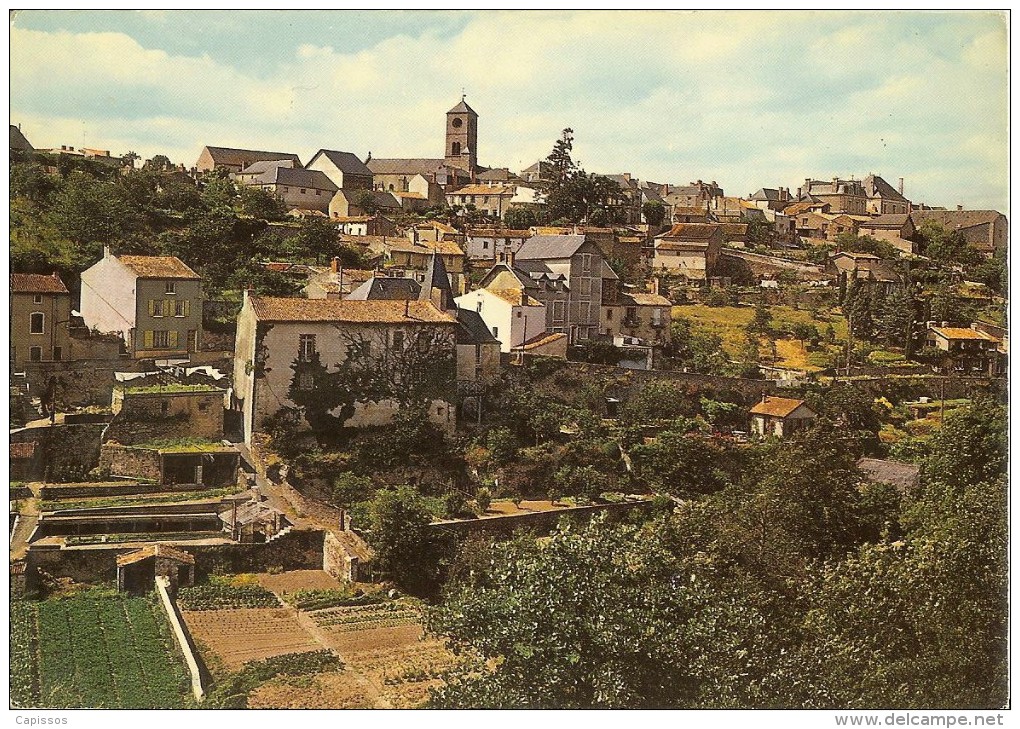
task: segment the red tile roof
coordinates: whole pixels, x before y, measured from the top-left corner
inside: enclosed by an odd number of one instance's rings
[[[150,256],[122,255],[117,256],[117,260],[130,269],[140,278],[200,279],[201,277],[176,257],[170,256]]]
[[[34,274],[10,274],[10,282],[11,292],[24,293],[70,293],[57,274],[48,275]]]
[[[286,322],[338,322],[376,324],[456,324],[456,319],[451,315],[441,311],[430,301],[360,300],[303,299],[296,298],[251,297],[250,302],[259,321]]]
[[[799,407],[806,404],[803,400],[778,397],[772,396],[765,396],[762,401],[751,408],[750,413],[757,414],[768,415],[778,417],[787,417]]]

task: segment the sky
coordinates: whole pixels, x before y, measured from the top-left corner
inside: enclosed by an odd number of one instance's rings
[[[907,198],[927,204],[1008,210],[1007,19],[1003,12],[477,11],[33,11],[19,11],[11,23],[10,115],[35,147],[86,146],[150,157],[158,152],[191,167],[205,144],[293,152],[306,162],[320,148],[350,151],[362,157],[442,157],[445,112],[459,102],[462,90],[479,116],[479,162],[519,170],[546,156],[563,128],[574,129],[574,156],[589,172],[622,173],[657,182],[717,181],[729,195],[747,195],[762,187],[802,187],[804,179],[880,175],[895,186],[903,176]]]

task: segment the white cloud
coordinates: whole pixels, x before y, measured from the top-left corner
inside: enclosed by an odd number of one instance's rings
[[[803,177],[880,171],[889,178],[907,177],[926,201],[1006,208],[1005,29],[996,16],[976,14],[643,12],[553,13],[482,12],[451,36],[424,25],[416,35],[396,34],[355,53],[338,52],[343,43],[320,38],[295,44],[287,61],[265,74],[203,56],[174,55],[143,46],[126,34],[45,32],[11,28],[12,114],[36,145],[81,144],[82,129],[91,144],[192,162],[204,143],[297,151],[304,159],[320,147],[345,148],[362,156],[440,156],[445,113],[464,86],[480,117],[480,157],[484,163],[522,167],[547,154],[562,127],[575,128],[577,157],[592,171],[630,172],[658,182],[713,178],[736,195],[779,184],[795,187]],[[243,37],[254,55],[274,38]]]

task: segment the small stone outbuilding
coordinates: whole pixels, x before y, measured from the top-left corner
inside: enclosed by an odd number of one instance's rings
[[[170,592],[174,594],[179,586],[190,586],[194,584],[195,572],[195,558],[190,553],[167,544],[157,543],[116,557],[118,591],[133,592],[147,592],[154,589],[156,576],[167,577],[170,584]]]

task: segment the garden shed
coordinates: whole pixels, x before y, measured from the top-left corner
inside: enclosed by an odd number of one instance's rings
[[[117,557],[117,585],[119,591],[142,593],[154,589],[156,576],[163,576],[169,580],[171,592],[175,592],[179,586],[190,586],[194,584],[195,557],[186,551],[162,543],[150,545]]]

